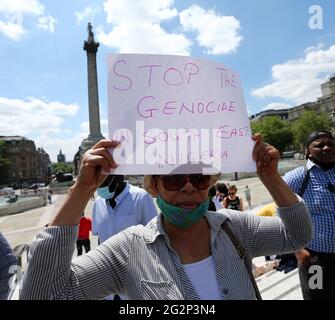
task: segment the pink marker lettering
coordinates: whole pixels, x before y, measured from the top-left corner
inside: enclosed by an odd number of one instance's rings
[[[175,103],[177,101],[170,101],[166,102],[166,103],[163,109],[163,114],[170,115],[175,113],[173,112],[166,112],[169,110],[174,110],[177,108],[175,107],[170,107],[167,105]]]
[[[191,76],[197,75],[199,73],[199,69],[197,65],[193,63],[187,63],[184,68],[185,72],[188,67],[189,66],[190,66],[190,70],[188,74],[188,78],[187,83],[189,86]]]
[[[178,69],[174,68],[170,68],[166,70],[164,74],[164,80],[167,85],[174,86],[179,86],[183,84],[183,78],[182,74]],[[179,75],[179,82],[177,82],[177,75]],[[168,82],[167,77],[169,78],[171,77],[172,79],[171,78]],[[168,76],[168,74],[172,75],[172,76]],[[174,73],[175,76],[173,76]],[[175,82],[172,81],[174,80]]]
[[[166,142],[168,140],[168,136],[167,132],[160,132],[158,136],[158,140],[163,141],[161,142]]]
[[[205,105],[201,102],[197,103],[197,109],[198,113],[203,113],[205,109]]]
[[[185,109],[189,112],[193,114],[194,112],[194,103],[192,103],[191,109],[187,108],[187,107],[183,101],[182,106],[179,113],[180,116],[183,110],[184,109]]]
[[[145,97],[141,98],[137,106],[137,110],[139,115],[144,118],[152,118],[153,116],[153,112],[154,110],[158,110],[158,108],[154,108],[153,106],[149,107],[146,107],[145,100],[149,99],[154,100],[155,100],[155,97],[151,96],[143,96]]]
[[[208,103],[206,107],[206,112],[209,113],[215,113],[215,110],[210,111],[209,109],[210,105],[214,105],[214,102],[212,101]]]
[[[230,86],[230,81],[229,77],[227,73],[225,73],[225,84],[226,88],[228,86]]]
[[[230,138],[234,137],[232,136],[236,137],[237,135],[237,129],[235,128],[233,128],[230,134]]]
[[[239,136],[247,136],[249,131],[249,128],[247,127],[242,127],[244,128],[240,128],[239,131]]]
[[[161,65],[145,65],[137,67],[140,68],[150,68],[149,71],[148,86],[149,88],[151,85],[152,69],[154,68],[161,67]]]
[[[235,106],[235,102],[233,101],[231,101],[229,107],[228,111],[233,112],[237,111],[236,110]]]
[[[225,74],[227,70],[222,68],[215,68],[220,71],[221,82],[220,86],[221,86],[222,89],[223,87],[223,71]]]
[[[147,144],[152,144],[156,142],[157,140],[153,135],[152,137],[150,131],[145,131],[144,134],[144,143]]]
[[[235,76],[236,75],[232,74],[231,79],[231,87],[237,88],[236,87],[236,83]]]
[[[125,79],[129,81],[128,87],[126,86],[122,88],[114,86],[112,87],[117,90],[125,91],[130,89],[132,85],[132,80],[128,77],[117,72],[116,70],[116,66],[120,63],[126,64],[128,63],[124,60],[120,60],[116,62],[113,67],[113,71],[117,76]]]
[[[229,137],[227,136],[229,132],[226,130],[223,129],[229,127],[229,125],[224,125],[218,128],[220,129],[217,132],[217,136],[218,138],[229,139]]]

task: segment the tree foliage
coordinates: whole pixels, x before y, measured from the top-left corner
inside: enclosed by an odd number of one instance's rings
[[[11,163],[10,162],[7,158],[6,160],[5,153],[5,141],[0,140],[0,169],[3,166],[7,166]]]
[[[5,156],[5,151],[6,145],[4,141],[0,140],[0,179],[3,180],[6,176],[8,172],[7,172],[9,168],[10,164],[10,162]]]
[[[315,111],[305,111],[293,124],[294,140],[295,144],[299,146],[300,145],[304,145],[306,139],[310,133],[314,131],[325,130],[330,130],[332,126],[331,120],[327,116],[324,112],[318,115]]]
[[[287,150],[292,143],[294,138],[292,130],[289,124],[286,120],[282,120],[277,116],[269,116],[257,121],[251,123],[251,128],[253,133],[257,132],[262,134],[263,140],[264,141],[274,146],[281,152]]]
[[[62,171],[64,173],[72,173],[74,169],[73,164],[63,163],[64,162],[60,163],[52,163],[51,165],[52,173],[54,174],[58,171]]]

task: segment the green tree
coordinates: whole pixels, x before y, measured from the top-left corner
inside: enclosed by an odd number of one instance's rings
[[[53,174],[57,172],[58,171],[62,171],[64,173],[72,173],[74,169],[74,168],[72,164],[64,163],[52,163],[51,166],[52,172]]]
[[[9,165],[10,167],[10,162],[5,156],[5,150],[6,146],[5,141],[0,140],[0,185],[2,180],[3,181],[6,177],[8,173]]]
[[[331,121],[324,112],[318,115],[315,111],[305,111],[293,124],[294,142],[298,147],[305,144],[306,139],[311,132],[321,130],[329,130],[333,127]]]
[[[286,120],[282,120],[277,116],[269,116],[257,121],[251,123],[251,128],[253,133],[257,132],[262,134],[263,140],[264,141],[276,147],[281,153],[289,148],[289,147],[293,142],[293,133],[290,125]]]

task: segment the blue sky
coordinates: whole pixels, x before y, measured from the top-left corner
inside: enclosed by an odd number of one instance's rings
[[[70,161],[81,142],[88,134],[88,113],[86,55],[82,48],[87,35],[86,28],[89,21],[93,24],[95,37],[101,44],[97,56],[101,121],[103,134],[107,137],[107,53],[144,53],[185,54],[222,63],[240,73],[248,111],[251,115],[267,108],[288,107],[315,100],[321,95],[320,86],[335,70],[335,2],[325,0],[253,0],[188,1],[172,0],[74,0],[63,1],[30,0],[0,0],[0,65],[0,135],[22,135],[34,140],[37,146],[45,148],[54,162],[60,148]],[[312,5],[318,5],[322,10],[322,21],[314,21],[322,29],[311,29],[310,20],[315,13],[308,13]]]

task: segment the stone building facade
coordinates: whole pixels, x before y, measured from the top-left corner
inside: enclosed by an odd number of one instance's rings
[[[1,178],[0,185],[6,185],[27,186],[33,183],[43,183],[47,182],[50,176],[50,156],[41,148],[36,148],[34,141],[25,138],[20,136],[0,136],[0,140],[5,141],[5,157],[9,160],[10,164]]]
[[[289,109],[273,110],[266,110],[252,116],[250,118],[251,121],[256,121],[268,116],[278,115],[282,119],[286,119],[289,121],[294,121],[298,119],[305,111],[314,111],[318,113],[321,112],[326,113],[332,122],[334,128],[335,126],[335,76],[333,76],[325,83],[321,85],[322,96],[314,102],[310,102],[299,105]]]

